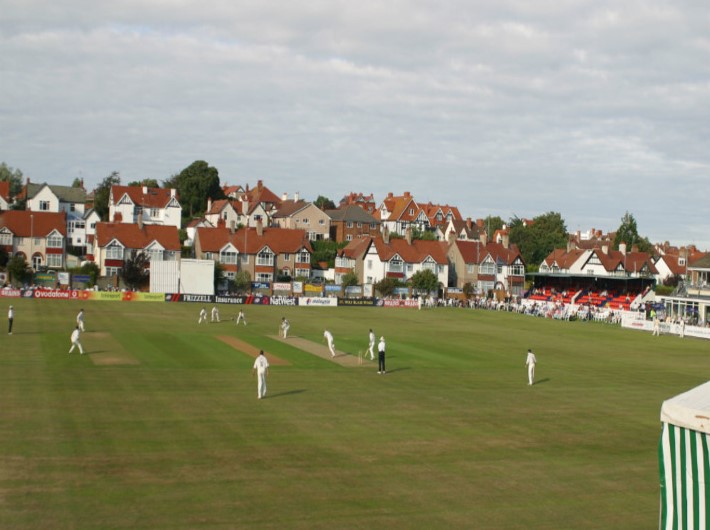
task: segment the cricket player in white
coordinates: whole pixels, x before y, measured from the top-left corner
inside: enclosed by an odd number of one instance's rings
[[[324,338],[326,339],[328,346],[330,352],[332,357],[335,357],[334,342],[333,336],[328,330],[324,330]]]
[[[266,382],[266,378],[268,374],[269,363],[264,354],[263,350],[261,350],[254,363],[252,373],[257,373],[258,386],[257,387],[257,395],[258,399],[262,399],[266,394],[267,389]]]
[[[75,347],[78,347],[80,354],[84,354],[83,348],[79,340],[80,336],[80,329],[78,324],[75,329],[71,335],[71,347],[68,353],[72,353]]]
[[[77,325],[82,333],[85,331],[84,322],[84,311],[82,308],[77,315],[76,320]]]
[[[205,308],[203,307],[200,312],[199,315],[198,324],[202,323],[203,321],[206,322],[207,322],[207,313]]]
[[[369,332],[369,346],[367,351],[368,351],[370,356],[370,360],[374,360],[374,350],[376,338],[374,333],[372,329],[370,329]]]
[[[236,325],[237,325],[241,322],[239,321],[243,321],[243,322],[246,327],[247,323],[243,310],[240,310],[236,320]]]
[[[528,375],[529,385],[534,385],[534,378],[536,361],[536,357],[532,350],[528,349],[527,355],[526,364],[528,368]]]
[[[220,322],[220,318],[218,306],[214,305],[211,311],[211,321],[214,322]]]
[[[284,317],[282,317],[281,328],[282,334],[284,339],[286,339],[288,335],[288,332],[290,328],[290,324],[288,320]]]

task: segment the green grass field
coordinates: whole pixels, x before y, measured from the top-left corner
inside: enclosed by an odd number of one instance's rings
[[[197,326],[198,304],[174,304],[2,300],[4,315],[10,302],[16,307],[14,335],[0,334],[0,529],[83,529],[304,528],[648,529],[657,527],[659,499],[657,450],[661,401],[708,380],[710,353],[707,342],[635,332],[602,324],[551,321],[511,314],[455,309],[310,308],[245,306],[249,327],[237,327],[226,319],[239,310],[221,305],[222,323]],[[333,332],[337,349],[353,353],[366,348],[368,327],[388,340],[388,375],[377,375],[375,363],[345,368],[272,339],[284,314],[291,322],[291,334],[321,343],[324,327]],[[215,338],[231,334],[288,362],[288,366],[271,366],[267,399],[257,400],[252,358]],[[81,340],[89,355],[66,354],[79,307],[85,308],[87,329]],[[538,354],[537,384],[529,388],[524,360],[528,346]]]

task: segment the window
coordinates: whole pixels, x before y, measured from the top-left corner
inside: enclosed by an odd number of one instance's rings
[[[296,263],[310,263],[310,255],[311,254],[306,251],[302,251],[297,254],[296,259]]]
[[[309,219],[307,218],[303,218],[301,221],[303,224],[308,225],[309,223]]]
[[[96,224],[94,221],[92,224],[91,222],[90,228],[93,230],[95,230],[96,226]]]
[[[0,233],[0,245],[12,245],[13,237],[14,236],[10,233]]]
[[[157,208],[151,208],[150,211],[150,217],[153,218],[158,218],[159,216],[160,210]]]
[[[475,271],[475,266],[472,264],[467,264],[466,269],[467,273],[469,274],[473,274]]]
[[[368,270],[372,270],[373,266],[373,262],[372,260],[368,260],[367,263],[367,268]]]
[[[357,224],[357,228],[362,228],[363,225],[362,222],[358,222]]]
[[[241,254],[240,257],[241,258],[240,260],[243,266],[244,265],[249,264],[249,255],[247,254]]]
[[[211,252],[205,252],[205,259],[211,260],[212,258],[213,260],[213,253]]]
[[[325,220],[324,219],[320,219],[319,222],[320,225],[324,225],[325,224]]]
[[[414,215],[414,209],[411,209],[410,207],[409,214],[410,215]]]
[[[63,244],[63,239],[61,235],[55,235],[50,235],[47,239],[47,246],[50,248],[62,248]]]
[[[518,276],[523,276],[524,274],[524,266],[520,264],[513,264],[511,268],[511,275]]]
[[[352,221],[348,221],[347,223],[346,221],[346,228],[353,228],[353,223]]]
[[[351,234],[347,234],[345,239],[347,240],[345,241],[352,241],[353,237]]]
[[[57,268],[62,267],[63,261],[63,256],[60,254],[48,254],[47,257],[47,266]]]
[[[411,264],[407,264],[407,272],[411,273],[412,271],[413,273],[413,264],[409,263]]]
[[[285,253],[281,256],[283,256],[283,261],[287,262],[291,260],[291,258],[290,253]]]
[[[234,280],[236,276],[236,273],[233,271],[227,271],[226,270],[225,275],[228,280]]]
[[[220,252],[220,257],[219,261],[224,264],[236,264],[237,262],[237,253],[235,252],[230,251]]]
[[[163,250],[158,249],[154,249],[147,252],[147,256],[150,261],[162,261],[163,259]]]
[[[74,203],[70,203],[70,204],[69,208],[70,212],[75,212],[76,208],[76,205]]]
[[[310,275],[310,270],[308,269],[302,269],[296,268],[295,271],[296,277],[309,277]]]
[[[489,275],[495,274],[496,268],[495,264],[491,262],[486,262],[481,265],[480,269],[480,273],[482,274]]]
[[[375,229],[377,228],[377,223],[370,223],[370,229],[374,230]]]
[[[50,209],[50,202],[48,201],[39,201],[39,210],[42,211],[49,211]]]
[[[117,276],[120,274],[121,268],[119,267],[106,267],[106,276]]]
[[[403,272],[403,263],[399,257],[393,257],[389,262],[389,271],[392,272]]]
[[[260,273],[256,273],[256,281],[259,282],[270,282],[272,279],[272,274],[270,273],[266,273],[258,272]]]
[[[268,249],[261,251],[258,255],[256,264],[260,266],[273,266],[274,262],[274,254],[269,250]]]
[[[106,259],[123,259],[123,255],[124,251],[123,247],[116,245],[112,245],[106,248]]]

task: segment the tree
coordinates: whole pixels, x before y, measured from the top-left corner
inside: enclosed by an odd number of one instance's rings
[[[150,188],[158,188],[160,187],[157,180],[155,179],[147,178],[142,180],[129,182],[128,186],[144,186]]]
[[[476,289],[475,285],[470,282],[466,282],[463,286],[463,294],[464,294],[466,298],[469,298],[476,293]]]
[[[411,278],[411,285],[414,290],[420,293],[430,293],[438,290],[439,284],[437,276],[430,269],[426,269],[416,272]]]
[[[314,203],[315,207],[316,206],[323,211],[329,209],[335,209],[336,207],[333,201],[326,197],[321,195],[320,194]]]
[[[347,289],[349,287],[359,286],[359,279],[357,275],[353,270],[343,275],[341,282],[343,289]]]
[[[77,178],[74,179],[71,186],[73,188],[82,188],[83,186],[83,180],[77,177]]]
[[[22,184],[23,174],[21,170],[10,167],[3,161],[0,165],[0,181],[8,181],[10,184],[10,196],[15,197],[22,189]]]
[[[251,284],[251,278],[249,272],[245,270],[241,270],[236,273],[234,281],[234,286],[237,292],[241,293],[249,291]]]
[[[495,232],[496,231],[502,229],[505,223],[501,217],[497,216],[492,216],[490,215],[484,219],[483,227],[487,234],[490,239]]]
[[[137,290],[145,286],[149,280],[149,272],[148,268],[149,264],[149,259],[146,253],[141,251],[132,258],[125,261],[121,273],[121,277],[126,285],[131,289]]]
[[[549,212],[536,217],[531,225],[525,226],[520,218],[514,217],[510,222],[509,242],[518,247],[528,270],[536,270],[545,258],[556,248],[565,248],[567,243],[567,230],[564,220],[558,212]]]
[[[375,283],[374,286],[375,290],[380,293],[383,298],[389,297],[393,294],[395,289],[401,285],[400,281],[395,278],[385,278],[380,281]]]
[[[10,275],[11,280],[16,284],[23,284],[32,277],[32,271],[23,255],[17,255],[10,258],[7,264],[7,270]]]
[[[88,284],[89,287],[93,287],[96,283],[99,276],[100,270],[97,264],[93,262],[85,262],[80,268],[80,273],[82,274],[89,275],[90,278]]]
[[[209,166],[207,162],[199,160],[194,162],[189,166],[181,171],[177,177],[177,187],[180,197],[180,201],[183,207],[183,213],[189,218],[204,213],[207,203],[207,198],[217,199],[221,199],[225,196],[220,185],[218,171],[215,167]]]
[[[327,262],[330,268],[334,267],[336,255],[339,249],[347,245],[347,242],[339,244],[333,240],[319,240],[317,241],[312,241],[311,245],[313,249],[312,259],[312,263]]]
[[[613,244],[614,248],[618,250],[621,243],[625,243],[627,245],[627,249],[630,251],[633,246],[637,246],[640,252],[652,252],[652,245],[648,239],[639,235],[636,221],[633,215],[627,211],[622,218],[619,228],[617,229]]]
[[[10,258],[9,254],[7,252],[4,248],[0,247],[0,267],[3,268],[6,266]]]
[[[422,230],[415,226],[412,230],[412,240],[423,240],[436,241],[437,239],[435,232],[430,230]]]
[[[104,178],[94,192],[94,209],[101,219],[103,221],[107,221],[109,213],[109,198],[112,186],[116,185],[120,185],[121,182],[119,173],[114,170],[111,174]]]
[[[221,285],[225,279],[225,269],[223,264],[219,261],[215,261],[214,266],[214,286],[215,292],[219,291]]]

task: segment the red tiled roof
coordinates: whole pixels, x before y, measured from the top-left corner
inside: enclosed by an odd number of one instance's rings
[[[217,252],[230,242],[240,253],[254,255],[267,246],[276,254],[295,253],[304,248],[312,253],[312,248],[308,239],[306,231],[298,229],[272,228],[264,228],[261,237],[257,232],[257,228],[241,228],[232,234],[230,230],[224,227],[211,228],[199,227],[196,231],[196,238],[199,238],[200,247],[203,252]]]
[[[66,237],[66,212],[61,212],[57,213],[53,212],[36,212],[25,210],[9,210],[0,212],[0,226],[5,226],[17,237],[45,237],[55,230]]]
[[[156,225],[144,224],[141,229],[137,223],[114,223],[102,222],[96,224],[96,236],[99,247],[106,247],[113,239],[117,239],[125,247],[131,249],[143,249],[150,245],[153,241],[157,241],[161,245],[167,250],[177,251],[181,248],[178,234],[178,230],[175,226],[163,225]]]
[[[389,244],[385,243],[382,238],[377,237],[373,240],[377,251],[381,261],[389,261],[393,256],[399,255],[405,263],[422,263],[429,255],[436,262],[443,265],[447,263],[447,251],[448,245],[444,242],[424,240],[413,240],[411,244],[407,243],[406,239],[391,239]]]
[[[0,181],[0,197],[4,198],[5,200],[9,202],[10,196],[10,182],[8,181]]]
[[[146,193],[143,192],[143,186],[124,186],[116,185],[111,187],[111,191],[115,205],[119,202],[124,195],[128,195],[134,204],[148,208],[165,208],[171,199],[171,189],[163,188],[147,188]],[[179,200],[176,192],[175,199]]]

